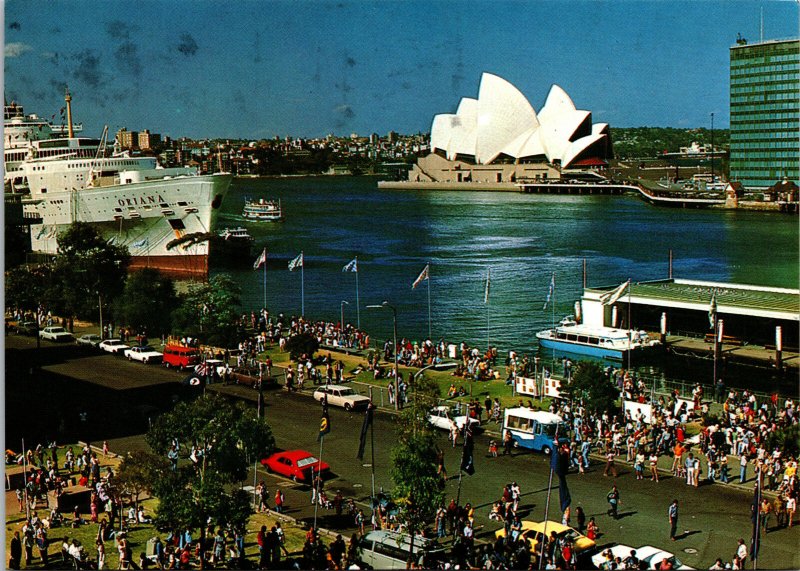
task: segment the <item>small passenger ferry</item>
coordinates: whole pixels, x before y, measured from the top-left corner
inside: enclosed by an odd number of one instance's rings
[[[262,198],[256,200],[246,199],[242,215],[245,219],[255,221],[279,221],[283,219],[282,210],[280,201],[268,200]]]
[[[659,341],[650,339],[645,331],[626,330],[609,327],[590,326],[578,323],[569,318],[561,321],[555,328],[541,331],[536,334],[537,339],[542,347],[570,353],[583,354],[606,359],[621,360],[627,356],[628,351],[640,352],[658,345]]]

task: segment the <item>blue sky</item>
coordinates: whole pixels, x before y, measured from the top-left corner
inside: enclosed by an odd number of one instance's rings
[[[579,108],[593,111],[593,120],[617,126],[710,126],[710,113],[715,113],[715,127],[728,127],[729,49],[739,33],[752,42],[759,39],[760,11],[763,7],[765,39],[798,37],[798,3],[793,1],[537,1],[253,1],[169,0],[109,1],[7,0],[4,7],[4,96],[48,118],[63,106],[63,85],[68,84],[73,94],[74,119],[85,124],[84,134],[98,136],[105,123],[112,129],[150,130],[175,137],[235,137],[310,136],[429,131],[434,114],[455,111],[460,97],[476,97],[481,72],[490,71],[512,82],[539,110],[552,83],[561,84]]]

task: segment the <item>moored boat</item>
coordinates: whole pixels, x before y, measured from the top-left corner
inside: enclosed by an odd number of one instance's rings
[[[645,331],[628,330],[609,327],[590,326],[577,323],[570,319],[564,319],[554,328],[541,331],[535,334],[541,347],[558,351],[591,356],[605,359],[618,360],[624,359],[629,353],[636,354],[655,347],[661,343],[657,340],[651,340]]]
[[[268,200],[262,198],[254,200],[246,199],[242,214],[243,218],[254,221],[279,221],[283,219],[282,209],[280,201]]]

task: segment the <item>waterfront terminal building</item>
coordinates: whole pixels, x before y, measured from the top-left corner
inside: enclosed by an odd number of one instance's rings
[[[800,148],[800,40],[773,40],[752,44],[741,38],[730,49],[730,180],[742,182],[746,189],[764,190],[785,178],[794,183],[800,183],[800,160],[798,156]]]
[[[634,328],[704,339],[715,331],[710,326],[710,313],[712,297],[715,302],[717,318],[723,321],[723,335],[728,343],[743,346],[776,347],[776,328],[780,327],[783,350],[797,352],[800,344],[800,290],[752,285],[681,279],[667,279],[646,282],[633,282],[628,290],[613,305],[602,305],[601,296],[615,289],[619,284],[600,287],[589,287],[584,290],[580,303],[583,323],[599,326],[628,327],[628,315]]]
[[[572,100],[560,86],[553,85],[542,108],[537,113],[524,95],[508,81],[488,72],[481,76],[478,98],[462,98],[456,112],[435,115],[431,129],[431,154],[421,158],[409,174],[408,180],[416,182],[513,183],[519,181],[546,181],[566,177],[569,170],[580,171],[605,168],[612,153],[609,126],[604,123],[593,124],[591,112],[577,109]]]

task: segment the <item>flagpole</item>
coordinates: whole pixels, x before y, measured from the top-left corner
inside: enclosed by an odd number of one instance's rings
[[[267,279],[266,256],[266,247],[264,250],[264,255],[263,278],[264,301],[264,308],[266,311],[267,305]]]
[[[23,470],[24,478],[24,494],[26,510],[26,519],[30,521],[30,503],[28,495],[28,490],[27,486],[28,480],[28,475],[27,460],[24,441],[24,437],[21,441],[22,443]]]
[[[314,528],[315,534],[317,531],[317,517],[318,507],[320,502],[319,497],[319,482],[321,479],[320,470],[316,470],[318,474],[316,480],[312,482],[312,486],[316,489],[316,493],[314,495],[315,499],[314,512]],[[319,462],[318,467],[321,468],[322,462],[322,456],[324,440],[324,434],[321,434],[320,439],[320,445]],[[312,479],[314,472],[312,466]]]
[[[632,335],[631,313],[631,309],[632,285],[630,277],[628,283],[628,291],[629,295],[628,306],[628,335],[629,339],[628,350],[628,371],[631,371]]]
[[[428,274],[427,278],[428,286],[428,308],[429,334],[427,338],[432,339],[431,315],[431,293],[430,295],[431,290],[430,261],[428,264]]]
[[[546,501],[544,519],[544,528],[542,531],[543,536],[547,538],[547,525],[551,495],[553,476],[554,472],[552,459],[551,458],[548,490]],[[543,569],[545,541],[542,542],[539,564],[539,569]],[[558,431],[560,424],[556,424],[555,441],[556,450],[551,451],[551,454],[558,454]]]
[[[372,508],[373,512],[375,508],[374,500],[375,496],[375,460],[374,437],[374,408],[372,411],[372,422],[370,422],[370,435],[371,457],[371,477],[372,491],[371,496]],[[372,406],[372,396],[373,388],[371,385],[369,390],[370,394],[370,404],[367,406]]]
[[[356,285],[356,297],[357,319],[357,327],[360,331],[360,317],[359,296],[358,273],[357,256],[355,257],[356,263],[356,269],[355,273],[356,273],[355,279]]]
[[[301,251],[301,316],[305,316],[304,307],[304,260],[303,251]]]

